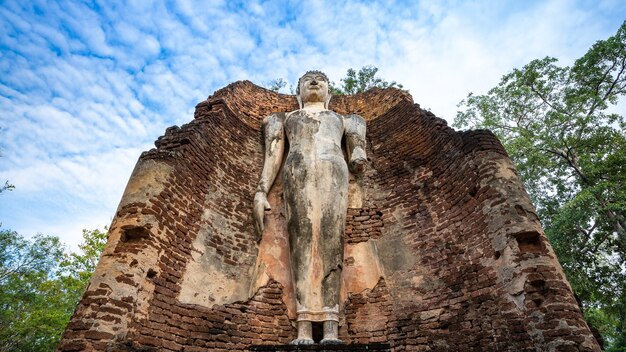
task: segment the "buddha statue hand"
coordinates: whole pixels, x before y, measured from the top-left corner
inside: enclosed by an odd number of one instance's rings
[[[356,147],[354,151],[351,154],[349,165],[351,172],[355,174],[362,174],[365,169],[367,161],[366,156],[365,158],[365,153],[361,147]]]
[[[255,223],[256,233],[257,237],[256,239],[258,243],[261,239],[264,228],[264,216],[265,210],[271,210],[271,207],[267,199],[267,194],[263,191],[257,191],[254,198],[253,209],[253,216]]]

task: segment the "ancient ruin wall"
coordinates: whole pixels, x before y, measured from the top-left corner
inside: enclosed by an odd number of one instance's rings
[[[340,113],[358,113],[368,121],[368,168],[363,178],[351,180],[351,198],[346,227],[344,274],[344,313],[339,336],[348,343],[385,342],[395,351],[430,350],[532,351],[541,350],[577,351],[600,350],[587,326],[511,162],[497,139],[489,131],[454,132],[444,121],[419,108],[408,94],[395,89],[373,90],[360,95],[333,97],[330,108]],[[141,155],[110,228],[109,241],[88,288],[64,334],[59,350],[246,351],[250,345],[288,343],[296,334],[290,310],[289,275],[285,273],[285,236],[281,221],[280,184],[274,186],[269,198],[273,205],[263,242],[256,243],[251,215],[252,199],[263,161],[260,125],[263,117],[275,111],[290,111],[298,108],[294,97],[275,93],[246,82],[237,82],[219,91],[197,106],[194,121],[181,127],[169,128],[153,149]]]

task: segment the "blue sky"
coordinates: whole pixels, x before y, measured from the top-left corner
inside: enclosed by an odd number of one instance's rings
[[[306,69],[322,69],[337,83],[349,67],[378,66],[381,78],[401,82],[419,104],[451,122],[456,112],[456,105],[470,92],[483,93],[498,83],[500,76],[535,59],[551,55],[567,66],[583,54],[594,42],[614,34],[626,17],[626,2],[619,0],[593,1],[554,0],[538,1],[250,1],[106,1],[1,1],[0,12],[0,181],[9,180],[17,189],[0,194],[0,220],[3,228],[10,228],[28,237],[38,233],[57,235],[72,247],[80,242],[81,230],[109,225],[134,164],[142,151],[152,148],[154,140],[170,125],[180,125],[192,120],[195,105],[229,82],[248,79],[262,86],[279,77],[293,84]]]

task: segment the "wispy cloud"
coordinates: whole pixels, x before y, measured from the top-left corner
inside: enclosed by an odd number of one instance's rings
[[[594,2],[557,0],[547,1],[354,1],[187,1],[149,2],[99,1],[87,3],[75,1],[38,1],[4,1],[0,7],[0,145],[0,181],[8,179],[17,186],[15,191],[0,195],[0,222],[28,236],[38,232],[60,235],[64,241],[76,244],[80,239],[80,229],[106,225],[111,219],[136,159],[168,126],[191,121],[194,106],[217,89],[233,81],[248,79],[260,84],[281,77],[292,83],[307,69],[324,69],[337,83],[348,68],[374,64],[386,79],[401,82],[413,95],[417,103],[450,120],[454,117],[457,103],[470,91],[481,92],[496,84],[502,74],[533,59],[551,55],[569,65],[595,41],[610,36],[624,20],[619,15],[626,12],[626,3],[617,0]]]

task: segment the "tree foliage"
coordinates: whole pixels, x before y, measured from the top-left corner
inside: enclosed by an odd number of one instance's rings
[[[331,83],[330,89],[332,94],[355,94],[366,91],[373,88],[386,88],[393,87],[401,89],[404,87],[394,81],[388,82],[376,76],[379,68],[369,65],[361,68],[358,72],[351,68],[347,70],[346,77],[341,79],[341,85],[338,87]]]
[[[582,301],[588,321],[595,324],[615,350],[626,347],[623,337],[626,333],[626,126],[623,116],[609,111],[626,92],[626,21],[614,36],[596,43],[571,67],[559,67],[555,58],[548,57],[534,61],[504,76],[499,84],[484,95],[469,95],[460,105],[454,127],[486,128],[492,130],[500,139],[516,165],[521,178],[538,209],[546,231],[575,292]]]
[[[279,92],[280,89],[284,88],[287,84],[287,82],[282,78],[277,78],[279,79],[275,79],[269,82],[268,89],[275,92]]]
[[[0,193],[2,193],[4,191],[11,191],[16,187],[13,184],[9,183],[8,179],[6,182],[5,180],[5,184],[0,186]]]
[[[0,234],[0,351],[53,351],[58,343],[59,339],[86,287],[106,240],[106,233],[96,230],[83,232],[83,243],[79,246],[81,251],[77,253],[65,254],[63,246],[57,237],[52,236],[36,235],[30,242],[12,231],[2,230]]]

